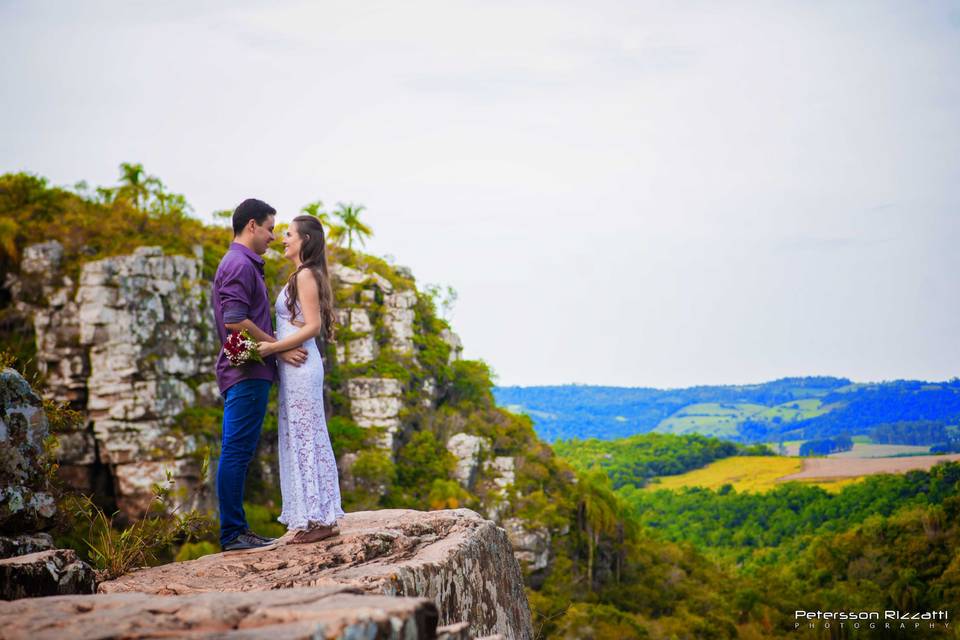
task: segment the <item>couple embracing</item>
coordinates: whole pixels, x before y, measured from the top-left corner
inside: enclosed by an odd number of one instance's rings
[[[279,465],[283,506],[279,520],[289,530],[282,540],[293,543],[313,542],[338,534],[337,518],[343,516],[336,463],[325,422],[323,395],[323,364],[315,339],[321,335],[331,338],[334,327],[333,295],[328,273],[324,232],[318,218],[298,215],[288,227],[283,239],[284,255],[295,268],[275,303],[276,331],[274,335],[262,257],[273,240],[276,210],[261,200],[247,199],[235,209],[232,219],[234,240],[219,265],[213,284],[212,302],[219,338],[223,346],[231,332],[247,331],[257,342],[263,362],[232,366],[222,349],[216,364],[217,381],[224,400],[221,454],[216,478],[220,515],[220,547],[225,551],[257,549],[277,542],[254,532],[248,526],[242,504],[246,474],[258,443],[272,384],[279,380],[278,409]]]

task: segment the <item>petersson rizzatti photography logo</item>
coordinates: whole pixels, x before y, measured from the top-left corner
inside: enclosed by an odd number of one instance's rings
[[[934,630],[948,630],[950,626],[949,610],[943,610],[920,612],[906,612],[890,610],[880,611],[815,611],[795,610],[794,630],[821,629],[872,630],[880,629],[893,631]]]

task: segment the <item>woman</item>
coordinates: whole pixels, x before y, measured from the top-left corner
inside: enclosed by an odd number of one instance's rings
[[[326,426],[323,397],[323,363],[314,338],[323,334],[332,338],[334,323],[333,296],[328,274],[323,227],[313,216],[297,216],[287,229],[283,240],[285,257],[293,262],[295,269],[276,301],[277,342],[259,342],[259,354],[266,356],[300,346],[308,351],[307,361],[299,367],[279,361],[279,464],[283,507],[279,520],[288,527],[289,541],[297,543],[313,542],[339,534],[336,519],[343,516],[336,463]]]

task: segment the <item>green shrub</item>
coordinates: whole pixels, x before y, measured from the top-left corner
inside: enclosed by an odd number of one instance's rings
[[[378,507],[381,501],[389,492],[395,481],[396,473],[395,466],[387,452],[378,448],[365,449],[359,453],[351,471],[356,489],[344,493],[343,497],[344,509],[351,510],[372,509]]]
[[[251,529],[257,533],[271,537],[281,537],[286,531],[286,527],[276,520],[280,515],[280,510],[273,504],[260,504],[244,502],[244,509],[248,523]]]
[[[86,534],[82,539],[85,546],[85,555],[96,568],[98,581],[114,579],[136,568],[158,563],[163,555],[171,553],[175,544],[196,540],[211,533],[214,522],[209,515],[195,510],[179,513],[181,505],[174,505],[171,499],[172,477],[168,471],[166,485],[154,485],[155,502],[152,509],[155,513],[135,521],[123,528],[117,527],[116,514],[109,516],[88,496],[78,496],[67,503],[78,521],[86,523]],[[203,464],[199,486],[203,486],[207,467]]]
[[[339,456],[345,453],[358,451],[363,448],[369,431],[360,427],[351,419],[341,416],[331,416],[327,422],[327,427],[334,452]]]
[[[492,381],[492,373],[488,365],[481,360],[460,360],[453,363],[452,368],[452,378],[449,384],[446,401],[454,405],[470,405],[486,408],[493,406]]]
[[[208,555],[220,552],[219,544],[206,540],[195,542],[188,542],[182,545],[174,558],[174,562],[182,562],[196,559]]]

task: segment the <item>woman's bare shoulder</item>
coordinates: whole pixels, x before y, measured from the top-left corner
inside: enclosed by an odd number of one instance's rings
[[[298,288],[306,287],[310,289],[317,289],[317,280],[316,276],[310,268],[303,268],[296,275],[297,284]]]

